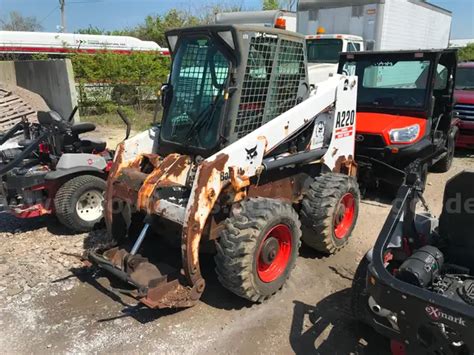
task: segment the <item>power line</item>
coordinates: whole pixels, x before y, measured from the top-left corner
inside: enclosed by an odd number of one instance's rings
[[[55,12],[59,7],[58,5],[56,6],[43,18],[39,21],[39,24],[41,24]]]

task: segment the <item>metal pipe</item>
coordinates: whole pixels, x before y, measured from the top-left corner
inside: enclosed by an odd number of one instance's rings
[[[280,159],[272,160],[268,159],[264,160],[262,164],[267,171],[285,167],[293,165],[306,163],[317,160],[324,156],[327,151],[327,147],[322,149],[312,150],[311,151],[294,154]]]
[[[130,253],[131,255],[135,255],[140,247],[145,237],[149,227],[150,227],[150,224],[146,223],[143,228]]]

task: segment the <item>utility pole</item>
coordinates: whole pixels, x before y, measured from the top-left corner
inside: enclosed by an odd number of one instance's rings
[[[65,10],[65,0],[59,0],[61,15],[61,32],[66,32],[66,27]]]

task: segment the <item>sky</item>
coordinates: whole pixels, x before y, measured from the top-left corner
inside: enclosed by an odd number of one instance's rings
[[[145,17],[150,14],[162,14],[172,8],[177,8],[195,13],[209,5],[216,4],[241,5],[246,10],[261,9],[261,0],[146,0],[66,0],[66,27],[68,32],[73,32],[81,28],[92,26],[107,30],[119,29],[132,27],[142,22]],[[16,11],[26,16],[37,16],[45,31],[56,32],[60,23],[59,0],[0,0],[0,18],[4,18],[10,11]],[[474,38],[474,0],[429,0],[434,4],[445,8],[453,12],[452,39]]]

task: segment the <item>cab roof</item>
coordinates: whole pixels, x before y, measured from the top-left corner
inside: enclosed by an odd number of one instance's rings
[[[293,37],[301,40],[305,40],[305,36],[296,32],[270,27],[258,25],[237,24],[230,25],[226,25],[212,24],[210,25],[206,25],[178,28],[170,30],[165,33],[166,36],[171,35],[177,35],[181,33],[188,33],[197,32],[202,33],[207,31],[216,32],[226,31],[245,32],[264,32],[270,34],[283,35]]]

